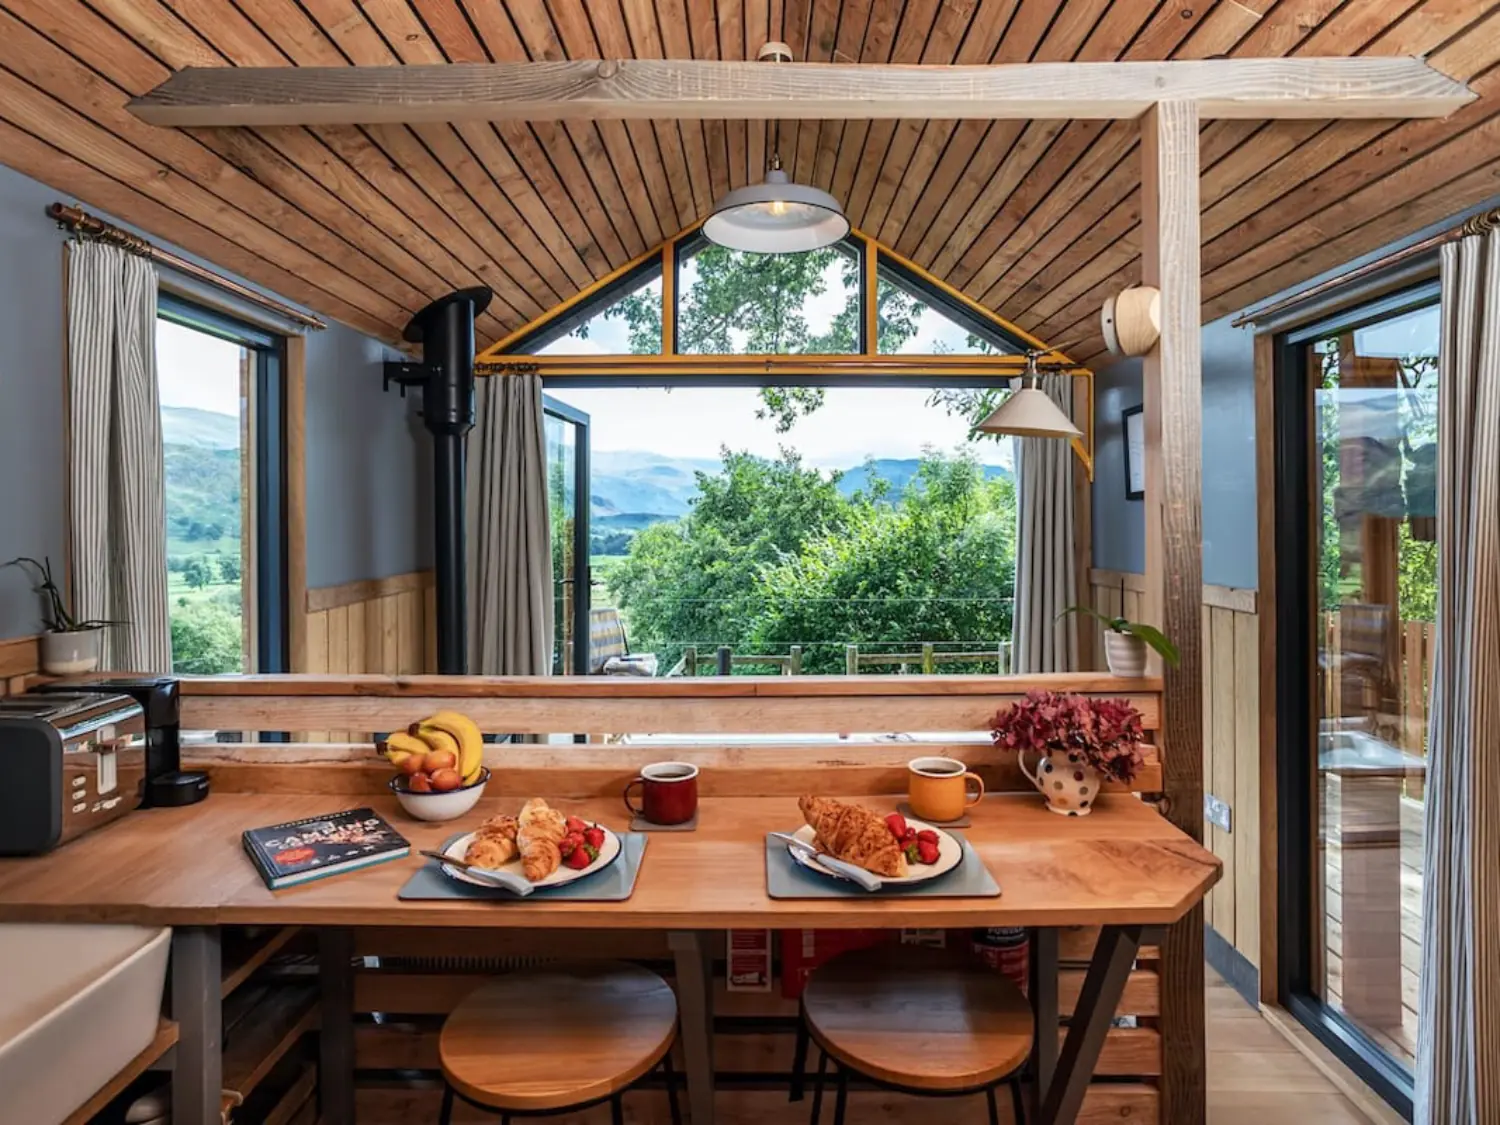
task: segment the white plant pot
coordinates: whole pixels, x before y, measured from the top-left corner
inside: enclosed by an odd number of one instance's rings
[[[1103,634],[1106,659],[1110,673],[1116,676],[1128,678],[1142,678],[1146,673],[1148,650],[1144,640],[1132,634],[1121,633],[1106,629]]]
[[[86,630],[44,633],[39,637],[40,657],[43,672],[52,675],[73,675],[94,671],[99,665],[102,650],[103,628],[95,628]]]

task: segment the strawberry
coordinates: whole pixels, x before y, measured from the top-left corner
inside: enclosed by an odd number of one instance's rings
[[[908,826],[902,840],[903,846],[917,842],[918,837],[916,829]]]
[[[564,864],[568,867],[575,870],[581,870],[589,866],[592,861],[586,848],[579,846],[574,849],[564,859]]]
[[[565,858],[569,855],[584,844],[584,836],[580,833],[570,833],[563,838],[559,843],[559,851]]]
[[[602,848],[604,842],[605,836],[604,830],[596,824],[586,829],[583,835],[585,843],[597,851]]]
[[[908,829],[904,818],[899,812],[893,812],[886,817],[885,820],[893,836],[899,840],[904,838]]]
[[[565,824],[566,830],[569,835],[576,834],[581,836],[589,826],[582,819],[575,816],[570,816],[566,818]]]
[[[592,862],[597,859],[599,853],[597,848],[585,842],[583,849],[588,855],[590,862]]]
[[[926,865],[932,865],[936,863],[939,857],[939,846],[936,840],[929,841],[919,840],[916,846],[917,850],[917,862]]]
[[[906,860],[910,863],[914,863],[919,862],[919,855],[920,845],[915,842],[911,842],[906,845],[904,849],[904,853]]]
[[[917,841],[927,841],[937,845],[939,838],[937,831],[930,829],[925,829],[917,833]]]

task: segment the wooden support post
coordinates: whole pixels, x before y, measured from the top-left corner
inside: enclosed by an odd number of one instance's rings
[[[1178,645],[1180,662],[1164,670],[1162,750],[1167,816],[1183,831],[1201,842],[1203,790],[1201,615],[1202,609],[1201,510],[1201,301],[1200,282],[1199,111],[1194,103],[1170,101],[1156,104],[1141,117],[1143,282],[1161,291],[1161,338],[1144,360],[1144,409],[1146,440],[1146,590],[1142,601],[1145,620],[1161,627]],[[1162,947],[1160,1028],[1162,1036],[1161,1120],[1178,1125],[1200,1125],[1206,1119],[1204,1013],[1203,914],[1201,903],[1167,933]]]

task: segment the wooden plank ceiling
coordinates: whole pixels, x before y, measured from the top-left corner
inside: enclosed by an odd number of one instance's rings
[[[486,344],[703,215],[720,192],[759,179],[774,146],[794,177],[832,191],[858,226],[1028,330],[1089,360],[1102,360],[1096,313],[1105,295],[1139,279],[1140,202],[1133,122],[572,122],[173,131],[146,126],[122,107],[183,66],[363,65],[605,57],[752,58],[766,39],[785,39],[800,59],[924,64],[1303,55],[1419,55],[1481,96],[1449,119],[1405,122],[1212,121],[1202,131],[1204,319],[1232,311],[1500,191],[1500,0],[660,0],[0,0],[0,161],[354,327],[394,340],[410,314],[431,298],[480,280],[497,293],[478,330]]]

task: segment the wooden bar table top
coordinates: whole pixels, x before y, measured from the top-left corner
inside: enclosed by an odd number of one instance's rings
[[[1149,806],[1128,795],[1103,796],[1089,817],[1064,817],[1047,811],[1038,795],[992,795],[971,811],[972,826],[963,831],[1003,889],[998,899],[861,896],[812,900],[771,900],[765,889],[764,832],[794,829],[802,823],[795,799],[787,797],[704,798],[697,831],[651,833],[633,896],[620,903],[562,902],[400,901],[396,893],[423,861],[414,850],[435,847],[452,834],[474,828],[484,817],[519,806],[515,798],[488,798],[454,823],[429,824],[407,819],[391,797],[222,793],[188,808],[142,810],[42,857],[0,860],[0,922],[119,922],[174,925],[267,924],[702,930],[734,928],[1168,925],[1182,917],[1220,877],[1221,862]],[[319,815],[356,803],[370,803],[413,843],[413,856],[281,891],[269,891],[240,847],[242,830]],[[616,800],[554,800],[561,810],[623,830],[626,818]],[[899,796],[854,798],[882,812],[893,808]]]

